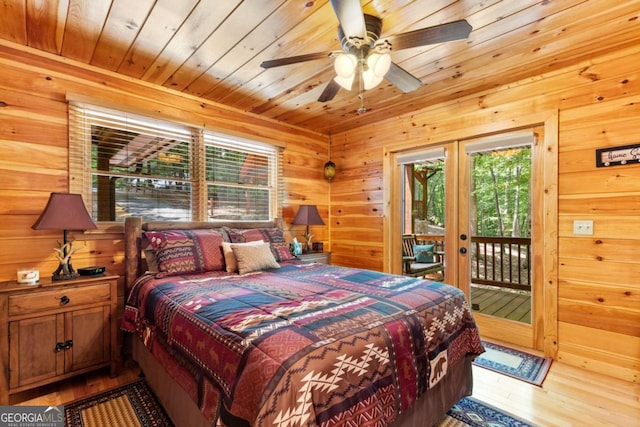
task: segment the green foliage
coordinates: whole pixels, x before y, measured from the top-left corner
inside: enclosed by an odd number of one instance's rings
[[[526,147],[487,153],[479,153],[472,155],[471,184],[471,212],[475,217],[473,234],[482,236],[527,237],[531,236],[530,213],[531,147]]]
[[[444,158],[424,164],[418,164],[414,165],[414,170],[420,172],[426,177],[427,189],[426,187],[427,200],[425,205],[422,204],[424,189],[423,184],[418,180],[415,181],[415,189],[414,200],[420,203],[415,203],[414,212],[414,218],[427,220],[429,225],[434,225],[440,227],[445,227],[445,184],[444,173],[445,169]],[[426,213],[421,208],[421,206],[426,206]]]
[[[531,147],[522,147],[513,149],[484,153],[476,153],[471,156],[470,211],[472,218],[472,234],[485,236],[520,237],[530,237],[531,233],[530,191],[531,175]],[[414,165],[414,170],[420,176],[426,178],[426,203],[423,202],[425,191],[423,184],[420,179],[414,179],[414,202],[412,213],[414,220],[427,220],[428,224],[441,227],[445,227],[445,168],[444,159],[432,162]]]

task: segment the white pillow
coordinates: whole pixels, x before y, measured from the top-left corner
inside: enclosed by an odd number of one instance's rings
[[[228,242],[222,242],[222,248],[226,266],[226,271],[230,273],[238,273],[238,265],[236,257],[233,252],[231,246],[232,244]],[[263,244],[265,243],[261,240],[257,241],[253,241],[245,243],[234,243],[234,245],[250,245],[254,246]]]
[[[231,247],[237,261],[239,273],[243,274],[264,269],[273,268],[279,268],[280,266],[276,261],[270,247],[270,243],[265,243],[258,245],[252,245],[232,243]]]

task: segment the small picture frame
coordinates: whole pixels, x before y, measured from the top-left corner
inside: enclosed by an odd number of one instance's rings
[[[312,248],[313,252],[323,252],[323,243],[321,242],[313,242],[312,244]]]

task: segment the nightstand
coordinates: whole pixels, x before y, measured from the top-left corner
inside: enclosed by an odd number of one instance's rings
[[[113,377],[117,374],[117,283],[119,275],[105,275],[98,277],[86,276],[71,280],[57,281],[43,279],[36,285],[21,285],[14,281],[0,283],[0,352],[3,369],[0,370],[0,405],[8,405],[9,395],[108,366]]]
[[[297,256],[297,258],[303,261],[308,262],[314,262],[318,263],[331,264],[331,252],[307,252]]]

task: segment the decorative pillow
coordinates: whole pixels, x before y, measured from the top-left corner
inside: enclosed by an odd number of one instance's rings
[[[295,257],[290,252],[288,244],[286,244],[282,230],[277,227],[272,228],[260,228],[248,229],[226,228],[225,229],[232,243],[244,243],[254,241],[262,241],[270,243],[272,253],[277,262],[285,261],[295,259]]]
[[[159,272],[158,267],[158,265],[155,253],[152,245],[148,245],[144,252],[145,253],[145,257],[147,264],[147,272],[151,274],[156,274]]]
[[[282,230],[278,227],[270,228],[262,228],[244,229],[230,228],[224,227],[229,237],[231,243],[242,243],[261,240],[270,243],[283,243],[285,242]]]
[[[228,240],[227,233],[220,229],[197,229],[193,230],[176,230],[148,231],[144,234],[152,246],[156,256],[159,272],[157,277],[161,277],[189,273],[224,270],[225,264],[221,243]]]
[[[237,260],[239,273],[243,274],[255,271],[272,268],[279,268],[280,266],[276,261],[270,249],[270,245],[266,243],[259,245],[236,244],[232,243],[231,246],[233,252]]]
[[[271,243],[271,250],[274,255],[275,259],[279,262],[298,259],[291,253],[289,244],[285,243]]]
[[[434,254],[434,244],[428,245],[413,245],[413,250],[415,258],[415,262],[420,263],[435,263]]]
[[[222,242],[222,248],[225,260],[226,267],[226,271],[230,273],[238,273],[238,265],[236,257],[232,250],[231,243],[227,242]],[[250,242],[244,243],[236,243],[233,245],[262,245],[266,243],[261,240],[259,241]]]

